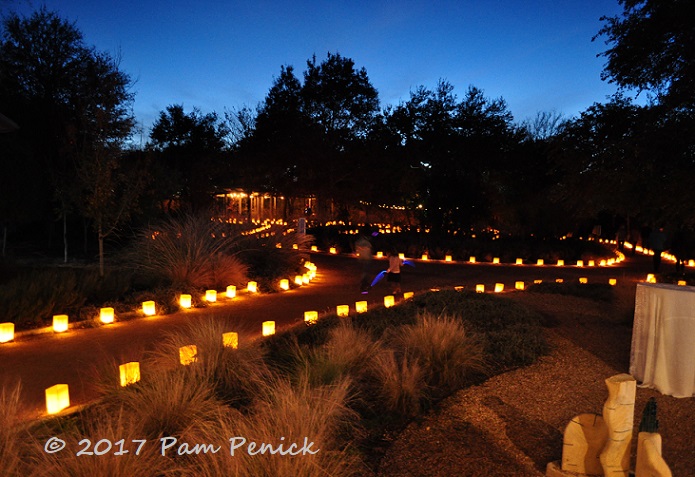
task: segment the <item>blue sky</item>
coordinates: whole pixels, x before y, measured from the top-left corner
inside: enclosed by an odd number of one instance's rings
[[[157,114],[171,104],[183,104],[187,112],[194,107],[219,114],[246,106],[255,107],[265,96],[282,65],[293,65],[299,77],[305,69],[306,62],[314,53],[320,62],[330,50],[353,59],[358,67],[365,67],[372,84],[377,88],[382,106],[408,100],[409,92],[421,84],[433,88],[440,78],[450,82],[461,97],[470,84],[482,89],[489,98],[504,97],[517,122],[535,116],[536,112],[553,110],[573,117],[595,102],[604,102],[617,88],[599,79],[605,60],[595,56],[606,48],[602,39],[591,41],[602,25],[599,17],[621,13],[617,0],[341,1],[198,0],[46,0],[40,3],[27,0],[0,0],[0,11],[27,14],[44,4],[75,24],[83,33],[87,44],[121,58],[120,67],[134,79],[134,111],[146,134]]]

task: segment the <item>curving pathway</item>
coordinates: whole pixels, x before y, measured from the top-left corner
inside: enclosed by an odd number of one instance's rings
[[[384,279],[367,295],[361,295],[358,290],[360,267],[354,257],[313,254],[311,260],[318,265],[318,274],[310,285],[275,294],[252,296],[242,295],[232,300],[223,299],[207,308],[190,310],[169,315],[135,319],[97,328],[80,329],[57,335],[51,334],[35,335],[0,345],[0,384],[6,388],[20,381],[26,419],[45,415],[44,389],[58,383],[69,384],[71,405],[85,404],[96,397],[90,377],[93,372],[113,360],[122,363],[139,359],[149,350],[153,349],[165,333],[205,317],[212,316],[233,324],[229,331],[239,330],[241,340],[259,337],[262,321],[275,320],[277,330],[302,322],[304,311],[334,312],[336,305],[348,304],[353,314],[355,301],[367,299],[371,307],[382,304],[384,295],[391,294]],[[436,287],[441,288],[460,286],[473,287],[478,283],[485,284],[486,290],[491,290],[497,282],[505,284],[505,290],[512,290],[516,281],[524,281],[528,284],[535,279],[552,280],[559,278],[570,281],[586,275],[591,283],[607,283],[612,276],[621,283],[641,281],[649,271],[649,258],[639,256],[615,266],[587,268],[525,265],[506,265],[454,263],[416,261],[416,267],[403,267],[403,290],[416,292]],[[371,265],[375,274],[387,267],[386,261],[375,259]]]

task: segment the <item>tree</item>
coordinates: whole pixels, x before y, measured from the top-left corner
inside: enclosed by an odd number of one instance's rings
[[[356,69],[353,59],[343,57],[338,53],[328,53],[327,58],[318,65],[315,56],[307,63],[302,91],[305,112],[317,124],[322,126],[331,143],[339,148],[343,148],[350,142],[366,136],[374,122],[379,109],[378,91],[371,85],[365,68]]]
[[[416,194],[422,222],[440,232],[449,232],[470,226],[480,220],[488,220],[495,194],[501,193],[500,172],[509,166],[508,156],[519,140],[511,123],[513,119],[503,99],[488,99],[479,88],[470,87],[460,102],[455,94],[453,85],[441,79],[436,88],[431,90],[422,86],[411,92],[410,100],[394,108],[387,121],[400,136],[404,161],[409,167],[420,169],[420,186]]]
[[[347,208],[349,203],[354,201],[357,182],[355,171],[359,170],[362,164],[365,141],[376,121],[379,110],[378,92],[370,82],[365,68],[357,69],[353,60],[342,56],[338,53],[328,53],[327,58],[319,64],[315,56],[307,62],[302,89],[302,105],[304,113],[321,134],[321,143],[314,142],[311,152],[314,161],[322,161],[322,168],[316,168],[315,186],[317,193],[323,196],[330,205],[330,213],[333,218],[336,214],[336,207],[341,210]]]
[[[355,200],[364,168],[366,140],[371,130],[378,122],[378,93],[371,84],[364,68],[357,69],[353,60],[330,52],[325,60],[319,64],[314,56],[308,63],[302,82],[296,77],[292,66],[283,66],[265,98],[258,108],[253,127],[245,129],[235,147],[235,156],[242,161],[253,160],[255,174],[245,174],[244,184],[280,193],[288,198],[287,205],[294,196],[315,194],[321,196],[320,204],[330,204],[332,217],[336,215],[335,208],[344,209]],[[244,118],[233,118],[236,125],[249,122]]]
[[[82,34],[75,25],[42,8],[25,19],[13,14],[4,19],[0,55],[0,102],[9,114],[22,126],[17,137],[17,149],[26,151],[26,158],[32,165],[32,177],[42,192],[41,201],[45,204],[55,204],[63,220],[64,242],[64,257],[67,262],[67,216],[84,202],[78,171],[95,159],[98,150],[119,145],[130,135],[134,123],[130,110],[132,99],[130,77],[118,69],[118,64],[109,54],[97,51],[85,45]],[[33,213],[38,216],[44,215],[38,210]],[[88,180],[100,180],[96,176]]]
[[[152,129],[148,146],[155,154],[155,181],[160,185],[158,189],[160,201],[170,201],[177,198],[181,205],[196,210],[204,210],[210,207],[215,193],[225,186],[230,174],[229,163],[225,155],[229,130],[227,126],[219,120],[215,113],[202,114],[197,108],[186,114],[182,105],[171,105],[160,113]]]
[[[238,146],[238,152],[244,156],[243,162],[253,166],[245,176],[245,182],[249,187],[279,193],[290,199],[295,196],[311,194],[316,186],[315,169],[310,162],[312,146],[320,140],[316,130],[305,113],[302,100],[302,86],[295,74],[292,66],[282,66],[280,74],[275,80],[264,100],[258,107],[253,130]]]
[[[653,93],[659,102],[675,108],[695,108],[695,10],[690,0],[618,0],[623,7],[622,17],[601,17],[605,23],[595,38],[605,36],[607,45],[611,47],[601,55],[608,59],[601,78],[610,80],[622,88],[632,88]]]
[[[555,110],[550,111],[538,111],[535,116],[531,119],[526,120],[522,122],[521,126],[532,140],[541,141],[547,141],[551,138],[558,135],[567,122],[563,115]]]

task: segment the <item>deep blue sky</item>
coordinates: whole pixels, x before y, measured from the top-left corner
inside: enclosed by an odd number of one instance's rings
[[[382,106],[408,100],[409,92],[421,84],[433,88],[441,77],[450,82],[461,97],[470,84],[482,89],[489,98],[504,97],[517,122],[535,116],[536,112],[555,110],[568,117],[576,115],[595,102],[603,102],[616,88],[599,79],[605,60],[595,55],[606,49],[602,39],[590,41],[601,27],[600,16],[621,13],[617,0],[336,1],[200,0],[49,0],[34,2],[27,0],[0,0],[0,11],[27,14],[43,4],[74,23],[83,33],[87,44],[121,57],[121,68],[136,81],[134,112],[146,131],[162,109],[171,104],[183,104],[187,112],[194,107],[221,115],[227,110],[256,106],[265,96],[282,64],[293,65],[300,78],[308,60],[314,53],[321,62],[329,50],[353,59],[358,67],[365,67],[372,83],[379,92]]]

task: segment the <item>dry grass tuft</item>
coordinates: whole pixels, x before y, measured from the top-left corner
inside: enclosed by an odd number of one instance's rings
[[[25,464],[22,457],[25,440],[23,434],[18,428],[20,407],[21,385],[19,384],[7,391],[4,387],[0,393],[0,475],[10,477],[24,475],[23,468]]]
[[[467,376],[473,371],[478,372],[484,370],[483,353],[483,348],[478,341],[467,335],[462,322],[455,318],[445,315],[436,316],[428,313],[419,314],[417,324],[404,326],[395,331],[392,340],[397,349],[401,350],[407,358],[420,364],[426,382],[429,386],[449,392],[459,388],[465,385]]]
[[[354,326],[350,323],[341,322],[340,325],[330,330],[328,339],[323,346],[313,347],[301,347],[294,341],[293,359],[298,363],[295,372],[300,376],[307,376],[310,383],[315,384],[330,384],[348,376],[355,385],[361,385],[367,376],[369,367],[364,364],[371,362],[381,349],[380,342],[373,340],[369,333]]]
[[[378,395],[385,405],[387,410],[406,416],[415,416],[421,412],[423,404],[427,397],[427,386],[422,368],[417,361],[409,361],[407,356],[398,359],[394,350],[386,349],[377,355],[371,367],[378,384],[377,389]]]
[[[148,378],[135,385],[128,386],[119,396],[117,404],[121,404],[130,417],[140,425],[142,438],[157,439],[161,436],[172,436],[179,435],[190,427],[204,425],[215,422],[224,408],[223,404],[216,398],[213,386],[205,380],[197,379],[184,369],[176,371],[152,373]]]
[[[132,441],[144,439],[139,423],[123,410],[105,413],[95,408],[85,416],[85,428],[79,429],[73,427],[59,436],[67,443],[64,451],[53,454],[38,451],[31,475],[39,477],[94,477],[98,476],[121,477],[166,475],[176,471],[176,463],[159,453],[159,440],[149,440],[142,445],[137,453],[140,443]],[[95,453],[77,455],[80,450]],[[43,443],[36,443],[37,448],[43,449]]]
[[[207,476],[230,475],[242,477],[315,477],[323,476],[344,477],[362,475],[364,470],[356,456],[345,449],[346,441],[344,437],[352,432],[357,418],[346,404],[349,398],[350,380],[344,379],[331,386],[311,386],[306,378],[293,385],[289,380],[277,378],[268,383],[267,394],[251,408],[248,415],[228,415],[215,425],[205,428],[197,438],[213,442],[226,442],[226,456],[214,455],[198,456],[190,462],[194,467],[196,476]],[[295,451],[307,450],[296,455],[264,454],[250,455],[247,446],[250,441],[269,444],[275,449],[281,444],[288,450],[292,443],[296,443]],[[235,450],[234,457],[229,456],[231,444],[228,439],[234,437],[247,440],[244,445]]]
[[[133,250],[131,260],[140,268],[158,278],[167,280],[173,287],[221,288],[230,284],[240,284],[246,282],[247,268],[235,255],[238,237],[228,225],[210,220],[209,216],[187,214],[180,217],[170,218],[144,233]]]

